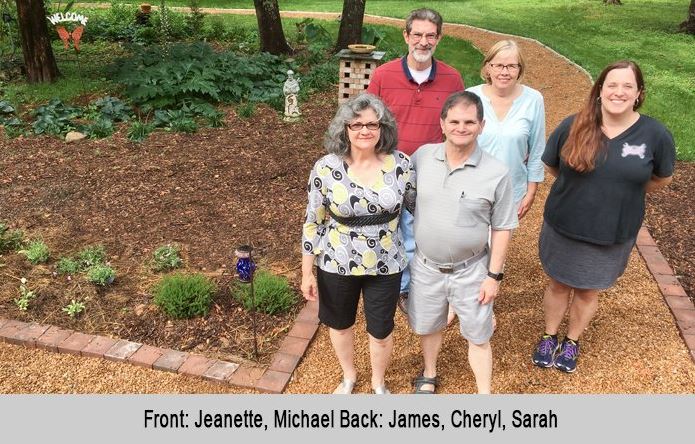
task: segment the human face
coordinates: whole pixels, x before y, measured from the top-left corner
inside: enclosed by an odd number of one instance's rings
[[[404,37],[409,49],[409,58],[412,58],[415,62],[424,64],[430,63],[440,38],[437,32],[437,25],[427,20],[413,20],[410,33],[404,32]]]
[[[486,71],[493,87],[499,89],[506,89],[514,87],[517,83],[521,73],[517,50],[509,48],[498,52],[490,61],[486,66]]]
[[[353,130],[346,126],[346,128],[352,149],[368,151],[374,151],[380,137],[380,129],[371,130],[366,126],[362,126],[362,128],[358,130]],[[349,122],[349,125],[360,123],[364,125],[372,123],[379,123],[379,120],[374,110],[370,108],[367,108],[360,113],[358,117]]]
[[[633,112],[633,108],[640,93],[634,72],[631,68],[620,68],[609,71],[603,83],[600,93],[602,112],[616,115],[625,114]]]
[[[477,117],[477,113],[475,105],[463,103],[459,103],[448,110],[446,119],[440,119],[440,123],[443,133],[446,137],[446,143],[452,145],[457,148],[466,149],[474,147],[478,136],[482,131],[484,127],[484,121],[479,121]]]

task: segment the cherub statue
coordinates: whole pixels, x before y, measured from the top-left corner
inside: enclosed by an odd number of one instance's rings
[[[288,77],[283,86],[283,91],[285,98],[285,121],[296,121],[301,114],[299,109],[298,100],[298,94],[300,90],[299,79],[294,79],[294,72],[291,70],[287,70]]]

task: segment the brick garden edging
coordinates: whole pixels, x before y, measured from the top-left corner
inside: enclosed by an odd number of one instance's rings
[[[659,289],[674,317],[679,331],[691,354],[691,358],[695,361],[695,307],[689,298],[650,234],[644,225],[640,230],[637,238],[636,245],[648,268],[658,285]]]
[[[208,358],[201,355],[156,347],[126,340],[86,334],[49,325],[44,325],[0,318],[0,341],[31,348],[39,348],[54,352],[108,359],[112,361],[123,362],[147,368],[198,377],[217,383],[252,389],[268,393],[282,393],[318,329],[318,302],[307,302],[296,318],[292,328],[285,337],[267,369]]]

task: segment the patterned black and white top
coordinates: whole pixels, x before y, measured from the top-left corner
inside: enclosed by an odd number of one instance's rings
[[[317,255],[317,266],[327,272],[345,275],[386,275],[401,272],[407,264],[402,237],[398,229],[399,217],[385,224],[362,226],[346,226],[336,221],[327,214],[326,204],[336,216],[350,217],[399,212],[407,195],[409,201],[414,201],[415,183],[415,174],[409,157],[400,151],[385,156],[380,175],[372,186],[364,186],[351,174],[348,166],[341,157],[331,154],[324,156],[316,162],[311,172],[308,185],[308,202],[305,222],[303,226],[302,251],[304,255]]]

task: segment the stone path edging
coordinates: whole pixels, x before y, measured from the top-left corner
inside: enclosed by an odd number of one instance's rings
[[[126,340],[86,334],[50,325],[45,325],[0,318],[0,341],[29,348],[38,348],[50,351],[123,362],[151,369],[176,373],[205,379],[212,382],[256,390],[267,393],[282,393],[290,380],[294,371],[304,355],[319,326],[317,302],[307,302],[296,318],[292,328],[285,337],[267,369],[246,364],[240,364],[208,358],[202,355],[161,348]]]
[[[690,352],[691,357],[695,363],[695,306],[683,288],[646,227],[644,225],[640,230],[637,238],[636,245],[650,272],[654,278],[665,301],[675,319],[679,332]]]

